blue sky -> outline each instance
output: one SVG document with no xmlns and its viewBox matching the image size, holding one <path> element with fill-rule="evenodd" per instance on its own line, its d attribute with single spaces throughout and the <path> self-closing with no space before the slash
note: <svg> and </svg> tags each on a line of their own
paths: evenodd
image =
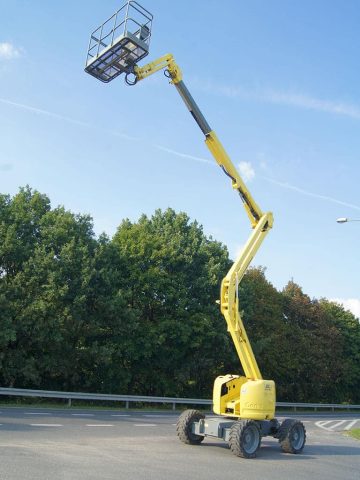
<svg viewBox="0 0 360 480">
<path fill-rule="evenodd" d="M 145 62 L 171 51 L 183 70 L 184 80 L 212 127 L 217 133 L 234 162 L 240 169 L 254 197 L 264 211 L 274 211 L 274 226 L 253 264 L 266 266 L 268 279 L 280 290 L 292 278 L 312 297 L 339 299 L 360 316 L 359 248 L 360 222 L 336 224 L 337 217 L 360 219 L 359 179 L 360 125 L 360 34 L 359 30 L 360 6 L 358 1 L 229 0 L 222 2 L 207 0 L 172 2 L 161 0 L 142 0 L 141 4 L 155 15 L 150 53 Z M 226 178 L 212 160 L 201 134 L 174 89 L 160 72 L 133 87 L 127 87 L 120 77 L 109 84 L 103 84 L 83 72 L 88 40 L 90 32 L 122 5 L 121 0 L 61 2 L 14 0 L 0 2 L 0 192 L 15 194 L 19 187 L 27 184 L 49 195 L 54 206 L 60 204 L 73 211 L 92 214 L 96 234 L 104 231 L 111 235 L 124 217 L 135 221 L 142 213 L 151 215 L 156 208 L 184 211 L 203 225 L 205 232 L 227 245 L 232 256 L 236 255 L 250 233 L 248 219 Z"/>
</svg>

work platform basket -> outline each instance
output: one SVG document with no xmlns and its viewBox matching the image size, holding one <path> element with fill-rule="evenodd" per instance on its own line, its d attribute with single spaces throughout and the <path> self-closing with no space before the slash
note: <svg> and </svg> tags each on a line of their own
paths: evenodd
<svg viewBox="0 0 360 480">
<path fill-rule="evenodd" d="M 90 38 L 85 69 L 86 72 L 103 82 L 108 83 L 122 73 L 126 73 L 143 58 L 148 54 L 151 34 L 153 15 L 145 9 L 138 2 L 132 0 L 128 0 L 123 6 L 93 32 Z"/>
</svg>

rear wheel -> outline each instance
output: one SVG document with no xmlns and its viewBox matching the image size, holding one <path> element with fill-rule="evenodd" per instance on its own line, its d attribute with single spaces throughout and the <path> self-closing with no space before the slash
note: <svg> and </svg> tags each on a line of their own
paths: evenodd
<svg viewBox="0 0 360 480">
<path fill-rule="evenodd" d="M 255 421 L 251 420 L 241 420 L 234 423 L 231 428 L 230 434 L 229 445 L 232 453 L 238 456 L 245 458 L 255 458 L 261 442 L 261 436 L 259 427 Z"/>
<path fill-rule="evenodd" d="M 179 439 L 185 444 L 198 445 L 204 440 L 204 436 L 194 434 L 192 430 L 193 428 L 193 424 L 205 418 L 205 417 L 200 411 L 188 409 L 183 412 L 180 416 L 178 420 L 176 428 Z"/>
<path fill-rule="evenodd" d="M 282 450 L 286 453 L 298 454 L 303 450 L 306 440 L 306 431 L 304 425 L 300 421 L 293 419 L 285 419 L 282 423 L 279 429 L 277 436 L 279 440 Z"/>
</svg>

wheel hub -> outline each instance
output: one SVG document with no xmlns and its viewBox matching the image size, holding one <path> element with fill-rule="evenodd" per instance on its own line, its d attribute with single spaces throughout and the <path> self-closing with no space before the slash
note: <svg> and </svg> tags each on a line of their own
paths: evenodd
<svg viewBox="0 0 360 480">
<path fill-rule="evenodd" d="M 257 450 L 259 441 L 259 433 L 255 427 L 249 427 L 245 433 L 243 439 L 244 437 L 244 448 L 247 452 L 248 453 L 253 453 Z"/>
<path fill-rule="evenodd" d="M 292 443 L 295 449 L 301 448 L 304 441 L 304 434 L 303 430 L 300 426 L 296 426 L 293 430 L 292 435 Z"/>
</svg>

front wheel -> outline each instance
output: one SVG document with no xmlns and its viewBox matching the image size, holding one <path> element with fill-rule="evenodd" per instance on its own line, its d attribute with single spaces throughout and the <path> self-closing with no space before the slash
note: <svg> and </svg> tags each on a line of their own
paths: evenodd
<svg viewBox="0 0 360 480">
<path fill-rule="evenodd" d="M 198 445 L 204 440 L 204 436 L 193 433 L 193 424 L 206 417 L 200 412 L 196 410 L 188 409 L 183 412 L 180 416 L 178 420 L 176 428 L 179 439 L 185 444 Z"/>
<path fill-rule="evenodd" d="M 259 427 L 255 421 L 251 420 L 241 420 L 234 423 L 231 428 L 230 433 L 229 445 L 232 453 L 240 457 L 247 458 L 255 458 L 261 442 L 261 435 Z"/>
<path fill-rule="evenodd" d="M 297 420 L 293 419 L 287 419 L 282 422 L 277 435 L 277 437 L 279 440 L 282 450 L 286 453 L 298 454 L 303 450 L 306 440 L 306 431 L 303 423 Z"/>
</svg>

